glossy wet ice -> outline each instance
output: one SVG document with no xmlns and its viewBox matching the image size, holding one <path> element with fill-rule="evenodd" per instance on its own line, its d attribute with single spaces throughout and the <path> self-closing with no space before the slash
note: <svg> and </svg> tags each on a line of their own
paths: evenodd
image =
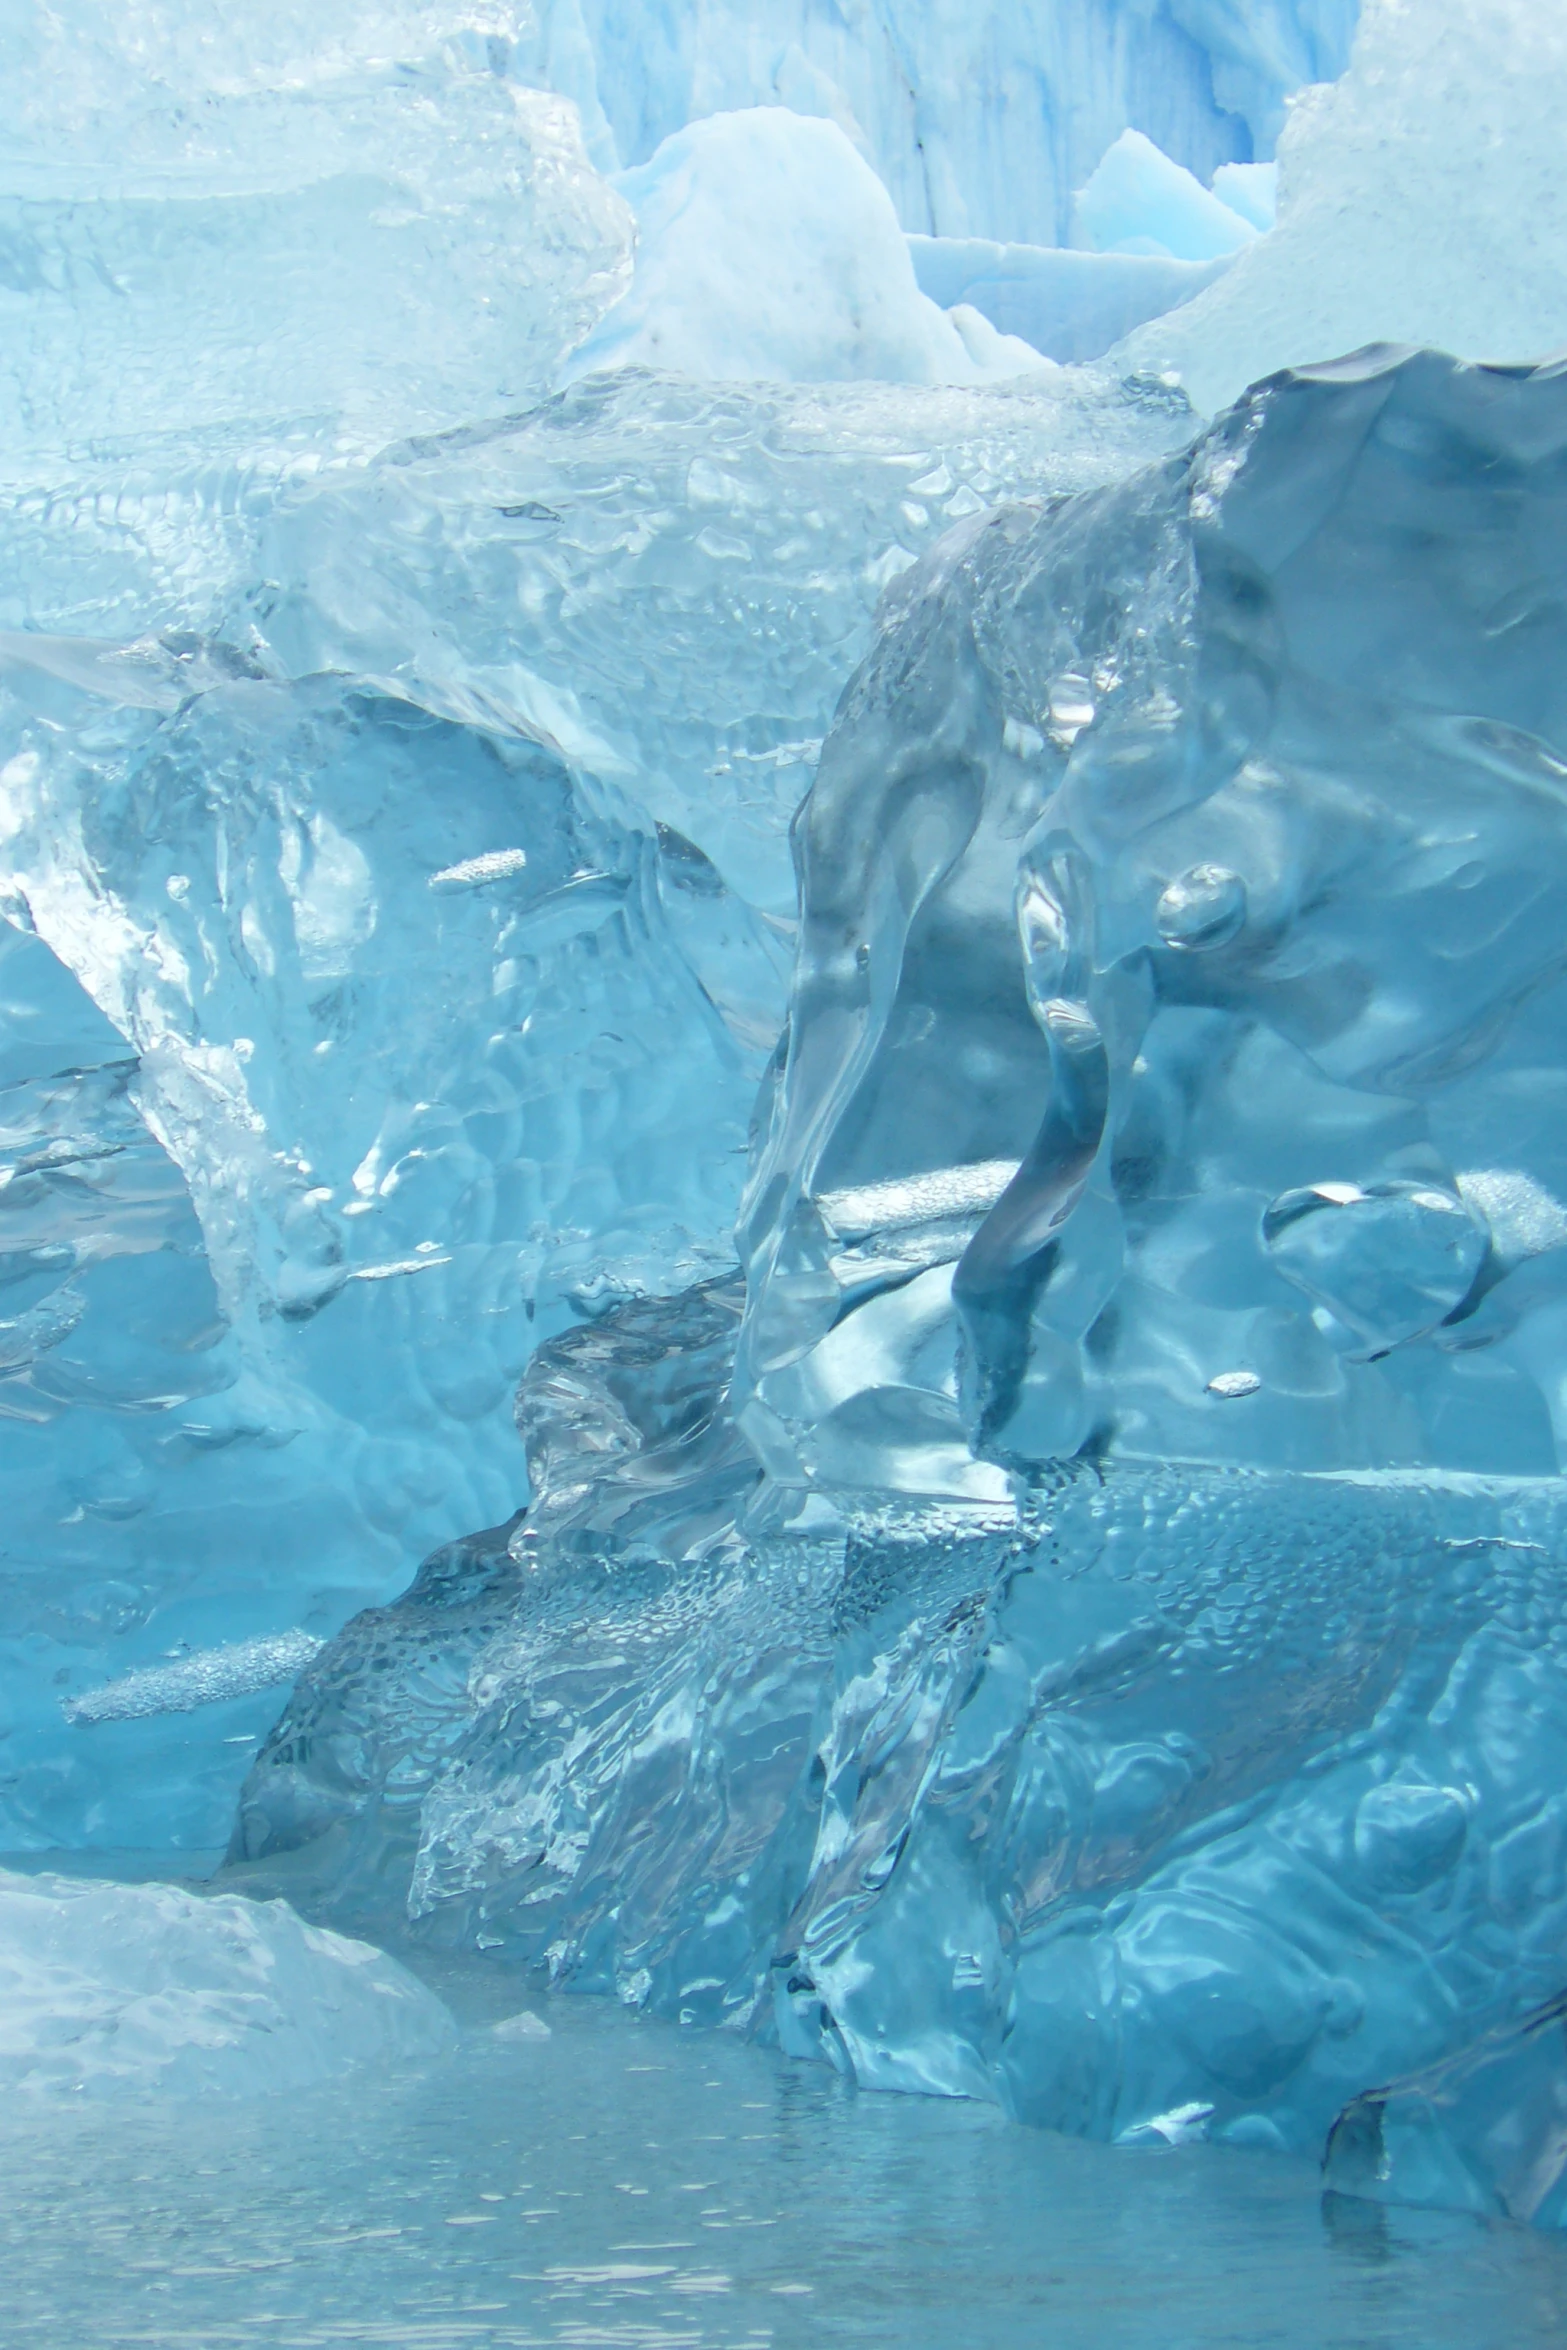
<svg viewBox="0 0 1567 2350">
<path fill-rule="evenodd" d="M 210 2350 L 388 2344 L 403 2350 L 504 2350 L 538 2344 L 693 2350 L 766 2343 L 1144 2350 L 1333 2346 L 1338 2350 L 1531 2350 L 1567 2336 L 1567 2244 L 1513 2228 L 1322 2198 L 1315 2170 L 1280 2158 L 1195 2147 L 1133 2153 L 1026 2131 L 980 2104 L 879 2096 L 718 2036 L 640 2020 L 604 2001 L 529 1994 L 514 1977 L 463 1974 L 440 1983 L 466 2027 L 458 2055 L 426 2074 L 253 2103 L 30 2112 L 16 2103 L 0 2117 L 0 2238 L 8 2345 Z M 522 2005 L 548 2022 L 549 2037 L 490 2028 Z"/>
</svg>

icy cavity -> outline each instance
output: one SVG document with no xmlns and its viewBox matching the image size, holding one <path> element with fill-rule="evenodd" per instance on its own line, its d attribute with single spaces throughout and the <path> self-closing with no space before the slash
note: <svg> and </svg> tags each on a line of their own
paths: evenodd
<svg viewBox="0 0 1567 2350">
<path fill-rule="evenodd" d="M 0 2081 L 11 2096 L 115 2098 L 153 2091 L 165 2096 L 231 2097 L 294 2092 L 359 2065 L 402 2067 L 441 2055 L 455 2041 L 454 2028 L 439 2001 L 380 1950 L 304 1923 L 283 1903 L 200 1897 L 169 1884 L 125 1885 L 0 1871 Z"/>
<path fill-rule="evenodd" d="M 1378 338 L 1424 343 L 1480 360 L 1530 362 L 1567 345 L 1567 197 L 1560 168 L 1559 125 L 1567 95 L 1567 19 L 1528 0 L 1486 0 L 1461 8 L 1368 0 L 1348 70 L 1338 82 L 1299 94 L 1279 148 L 1279 225 L 1244 251 L 1223 280 L 1182 311 L 1143 329 L 1126 348 L 1128 364 L 1178 374 L 1199 406 L 1212 412 L 1275 368 L 1321 360 Z"/>
<path fill-rule="evenodd" d="M 905 578 L 841 707 L 796 831 L 802 914 L 788 1025 L 762 1093 L 739 1276 L 630 1305 L 539 1350 L 518 1396 L 534 1499 L 525 1515 L 436 1554 L 398 1605 L 360 1619 L 312 1663 L 249 1779 L 232 1853 L 243 1882 L 286 1885 L 335 1916 L 457 1939 L 668 2014 L 767 2032 L 876 2086 L 990 2096 L 1029 2121 L 1141 2143 L 1190 2137 L 1312 2150 L 1358 2096 L 1460 2057 L 1463 2079 L 1561 1986 L 1567 1694 L 1560 1475 L 1560 894 L 1567 727 L 1558 703 L 1556 556 L 1567 377 L 1386 353 L 1264 384 L 1195 448 L 1112 489 L 978 518 Z"/>
</svg>

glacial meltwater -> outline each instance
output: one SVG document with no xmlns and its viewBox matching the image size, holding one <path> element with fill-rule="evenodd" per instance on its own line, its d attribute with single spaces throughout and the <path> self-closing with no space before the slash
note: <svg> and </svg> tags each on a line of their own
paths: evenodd
<svg viewBox="0 0 1567 2350">
<path fill-rule="evenodd" d="M 1314 2163 L 1199 2144 L 1117 2149 L 1024 2128 L 977 2101 L 886 2096 L 725 2036 L 632 2016 L 610 2001 L 542 1993 L 526 1979 L 470 1963 L 429 1974 L 463 2026 L 455 2052 L 423 2068 L 231 2103 L 88 2103 L 0 2113 L 0 2214 L 7 2350 L 369 2350 L 534 2350 L 728 2350 L 834 2344 L 1049 2350 L 1553 2350 L 1567 2337 L 1567 2244 L 1538 2230 L 1324 2194 Z"/>
</svg>

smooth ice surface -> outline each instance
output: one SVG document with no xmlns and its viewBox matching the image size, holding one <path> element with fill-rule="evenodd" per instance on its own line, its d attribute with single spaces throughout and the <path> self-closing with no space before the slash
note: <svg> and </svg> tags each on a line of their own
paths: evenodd
<svg viewBox="0 0 1567 2350">
<path fill-rule="evenodd" d="M 1277 212 L 1277 163 L 1272 160 L 1248 164 L 1230 163 L 1219 166 L 1213 175 L 1212 190 L 1226 205 L 1262 232 L 1274 226 Z"/>
<path fill-rule="evenodd" d="M 631 287 L 571 356 L 568 377 L 632 364 L 731 381 L 956 383 L 1019 375 L 1042 365 L 1039 354 L 1010 337 L 979 361 L 957 326 L 922 292 L 886 188 L 837 124 L 772 107 L 717 114 L 671 135 L 647 163 L 616 182 L 638 219 L 635 273 Z"/>
<path fill-rule="evenodd" d="M 401 2072 L 445 2053 L 453 2036 L 451 2022 L 438 1999 L 379 1949 L 303 1923 L 285 1903 L 202 1896 L 171 1885 L 91 1882 L 51 1873 L 25 1876 L 0 1869 L 0 2079 L 9 2097 L 128 2100 L 154 2091 L 161 2100 L 297 2093 L 356 2065 Z"/>
<path fill-rule="evenodd" d="M 607 2002 L 526 1998 L 550 2027 L 547 2040 L 494 2032 L 521 1997 L 503 1971 L 486 1982 L 436 1978 L 468 2028 L 449 2064 L 246 2103 L 0 2113 L 0 2243 L 7 2271 L 7 2341 L 29 2350 L 287 2344 L 294 2350 L 522 2350 L 531 2345 L 635 2344 L 638 2350 L 814 2350 L 823 2343 L 891 2350 L 950 2342 L 990 2350 L 1043 2340 L 1115 2350 L 1249 2350 L 1349 2343 L 1384 2350 L 1556 2350 L 1567 2322 L 1567 2262 L 1559 2245 L 1519 2228 L 1322 2197 L 1315 2167 L 1203 2147 L 1105 2150 L 1023 2131 L 975 2104 L 860 2096 L 826 2071 L 629 2017 Z"/>
<path fill-rule="evenodd" d="M 1567 2228 L 1567 1995 L 1559 1995 L 1522 2019 L 1497 2028 L 1447 2062 L 1356 2099 L 1337 2120 L 1325 2152 L 1324 2173 L 1329 2189 L 1372 2201 L 1471 2211 L 1486 2218 L 1499 2215 L 1549 2228 Z"/>
<path fill-rule="evenodd" d="M 1074 225 L 1079 242 L 1101 253 L 1141 254 L 1188 261 L 1210 261 L 1237 252 L 1257 235 L 1257 224 L 1167 156 L 1141 132 L 1128 129 L 1111 145 L 1074 201 Z"/>
<path fill-rule="evenodd" d="M 1481 361 L 1531 362 L 1567 346 L 1567 187 L 1560 168 L 1559 126 L 1567 99 L 1567 19 L 1532 0 L 1482 0 L 1451 7 L 1424 0 L 1367 0 L 1349 69 L 1339 81 L 1298 95 L 1279 145 L 1278 227 L 1248 247 L 1225 278 L 1185 311 L 1141 330 L 1126 347 L 1128 364 L 1178 374 L 1198 406 L 1213 412 L 1275 368 L 1328 359 L 1376 339 L 1424 343 Z"/>
</svg>

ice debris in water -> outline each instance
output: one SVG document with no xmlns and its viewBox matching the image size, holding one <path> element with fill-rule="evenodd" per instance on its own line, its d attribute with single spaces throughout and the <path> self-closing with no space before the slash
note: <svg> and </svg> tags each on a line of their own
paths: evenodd
<svg viewBox="0 0 1567 2350">
<path fill-rule="evenodd" d="M 294 2092 L 360 2065 L 404 2066 L 438 2057 L 455 2041 L 455 2028 L 439 2000 L 379 1949 L 303 1923 L 285 1903 L 202 1896 L 168 1884 L 131 1885 L 0 1871 L 0 2081 L 12 2095 L 106 2099 L 141 2094 L 235 2097 Z"/>
<path fill-rule="evenodd" d="M 877 643 L 844 695 L 796 829 L 801 915 L 788 1025 L 762 1086 L 741 1238 L 744 1272 L 624 1306 L 539 1348 L 517 1399 L 534 1500 L 519 1517 L 435 1553 L 404 1600 L 355 1622 L 311 1664 L 250 1777 L 232 1850 L 241 1883 L 303 1887 L 343 1921 L 407 1918 L 665 2014 L 764 2031 L 875 2086 L 989 2096 L 1026 2120 L 1136 2143 L 1194 2137 L 1314 2151 L 1357 2097 L 1462 2058 L 1478 2079 L 1509 2026 L 1561 1992 L 1567 1696 L 1561 1477 L 1563 813 L 1567 798 L 1557 523 L 1567 375 L 1384 351 L 1263 384 L 1191 449 L 1112 487 L 975 517 L 894 586 Z"/>
<path fill-rule="evenodd" d="M 1206 262 L 1237 251 L 1258 233 L 1257 224 L 1164 154 L 1143 132 L 1129 128 L 1111 145 L 1075 199 L 1075 225 L 1082 243 L 1100 252 L 1158 254 L 1170 259 Z"/>
</svg>

